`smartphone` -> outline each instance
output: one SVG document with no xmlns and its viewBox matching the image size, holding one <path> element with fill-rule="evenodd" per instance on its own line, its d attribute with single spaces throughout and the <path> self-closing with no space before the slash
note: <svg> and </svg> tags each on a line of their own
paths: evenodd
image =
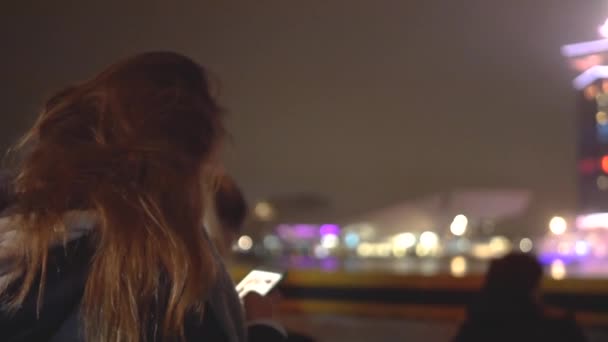
<svg viewBox="0 0 608 342">
<path fill-rule="evenodd" d="M 262 296 L 266 295 L 273 290 L 284 277 L 284 272 L 255 269 L 249 273 L 236 285 L 236 289 L 240 298 L 244 298 L 249 292 L 254 291 Z"/>
</svg>

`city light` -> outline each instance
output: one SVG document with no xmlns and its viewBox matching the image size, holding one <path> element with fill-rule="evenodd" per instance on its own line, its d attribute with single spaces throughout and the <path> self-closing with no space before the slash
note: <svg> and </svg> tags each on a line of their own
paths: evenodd
<svg viewBox="0 0 608 342">
<path fill-rule="evenodd" d="M 510 252 L 511 248 L 511 244 L 509 240 L 505 237 L 501 236 L 498 236 L 491 238 L 489 242 L 489 249 L 493 256 L 493 257 L 497 257 L 502 256 Z"/>
<path fill-rule="evenodd" d="M 357 253 L 359 256 L 364 258 L 371 257 L 373 253 L 373 247 L 371 244 L 367 243 L 361 243 L 357 248 Z"/>
<path fill-rule="evenodd" d="M 339 243 L 339 239 L 337 235 L 329 234 L 321 237 L 321 246 L 322 246 L 327 249 L 332 249 L 337 247 Z"/>
<path fill-rule="evenodd" d="M 425 231 L 420 235 L 419 242 L 415 250 L 416 254 L 421 257 L 429 256 L 437 254 L 438 249 L 439 245 L 439 239 L 437 234 L 433 232 L 429 231 Z"/>
<path fill-rule="evenodd" d="M 270 250 L 276 250 L 281 248 L 281 243 L 278 237 L 273 235 L 268 235 L 263 239 L 264 247 Z"/>
<path fill-rule="evenodd" d="M 416 255 L 420 257 L 424 257 L 429 256 L 430 252 L 431 254 L 431 249 L 427 248 L 420 244 L 419 243 L 416 247 L 415 251 Z"/>
<path fill-rule="evenodd" d="M 600 92 L 599 87 L 596 87 L 598 86 L 592 84 L 584 88 L 583 92 L 586 99 L 589 100 L 593 100 L 597 97 Z"/>
<path fill-rule="evenodd" d="M 248 251 L 252 248 L 253 244 L 252 238 L 246 235 L 243 235 L 238 239 L 237 244 L 238 248 L 243 251 Z"/>
<path fill-rule="evenodd" d="M 604 24 L 598 27 L 598 33 L 599 33 L 601 37 L 608 38 L 608 18 L 604 23 Z"/>
<path fill-rule="evenodd" d="M 598 125 L 606 125 L 608 122 L 608 114 L 607 114 L 603 111 L 598 111 L 596 114 L 596 121 Z"/>
<path fill-rule="evenodd" d="M 321 236 L 329 235 L 333 235 L 337 236 L 340 235 L 340 228 L 338 225 L 332 224 L 324 224 L 319 227 L 319 232 Z"/>
<path fill-rule="evenodd" d="M 490 249 L 489 244 L 479 243 L 473 245 L 471 249 L 471 255 L 476 258 L 481 259 L 489 259 L 495 257 L 492 250 Z"/>
<path fill-rule="evenodd" d="M 267 202 L 262 201 L 262 202 L 257 203 L 255 207 L 254 208 L 254 213 L 258 219 L 265 221 L 268 221 L 273 219 L 275 215 L 275 211 L 271 204 Z"/>
<path fill-rule="evenodd" d="M 533 244 L 532 240 L 528 238 L 524 238 L 520 240 L 519 247 L 522 253 L 528 253 L 532 251 L 534 245 Z"/>
<path fill-rule="evenodd" d="M 607 246 L 602 244 L 597 244 L 599 245 L 594 246 L 593 253 L 594 257 L 599 258 L 605 258 L 607 255 L 608 257 L 608 248 Z"/>
<path fill-rule="evenodd" d="M 330 254 L 328 249 L 323 246 L 319 245 L 316 245 L 314 249 L 314 253 L 316 258 L 321 259 L 327 258 L 329 255 Z"/>
<path fill-rule="evenodd" d="M 571 60 L 571 65 L 573 69 L 577 71 L 582 72 L 594 66 L 602 64 L 604 59 L 603 59 L 602 55 L 596 54 L 586 56 L 582 57 L 579 57 L 575 59 Z"/>
<path fill-rule="evenodd" d="M 467 229 L 468 222 L 468 218 L 464 215 L 460 214 L 462 215 L 457 215 L 453 220 L 450 226 L 450 230 L 453 235 L 457 236 L 461 236 L 465 234 Z"/>
<path fill-rule="evenodd" d="M 458 252 L 462 253 L 469 252 L 471 248 L 471 242 L 469 239 L 465 238 L 459 238 L 456 242 L 456 248 Z"/>
<path fill-rule="evenodd" d="M 357 233 L 353 232 L 349 232 L 345 234 L 344 239 L 344 243 L 348 249 L 355 249 L 358 245 L 360 241 L 359 235 Z"/>
<path fill-rule="evenodd" d="M 429 231 L 424 231 L 420 236 L 419 242 L 422 247 L 432 249 L 430 248 L 435 248 L 438 244 L 438 237 L 436 233 Z"/>
<path fill-rule="evenodd" d="M 551 263 L 550 268 L 550 275 L 553 279 L 557 280 L 561 280 L 565 278 L 566 276 L 566 269 L 565 265 L 562 260 L 556 259 Z"/>
<path fill-rule="evenodd" d="M 366 223 L 362 223 L 353 225 L 346 227 L 345 230 L 357 231 L 360 238 L 364 240 L 368 240 L 373 239 L 376 235 L 377 230 L 376 227 L 370 224 Z"/>
<path fill-rule="evenodd" d="M 450 263 L 450 272 L 452 276 L 457 277 L 462 277 L 466 275 L 467 269 L 467 259 L 462 256 L 457 256 L 452 259 Z"/>
<path fill-rule="evenodd" d="M 604 51 L 608 50 L 608 39 L 601 39 L 597 40 L 585 42 L 570 44 L 562 46 L 561 52 L 564 57 L 571 58 L 582 57 L 595 54 L 604 52 Z"/>
<path fill-rule="evenodd" d="M 587 158 L 580 160 L 578 163 L 578 168 L 581 173 L 585 175 L 589 175 L 594 173 L 598 170 L 599 166 L 597 160 L 594 158 Z"/>
<path fill-rule="evenodd" d="M 608 66 L 601 65 L 597 65 L 590 68 L 575 78 L 573 82 L 574 89 L 582 90 L 586 88 L 591 85 L 599 79 L 608 78 Z"/>
<path fill-rule="evenodd" d="M 598 189 L 602 191 L 607 191 L 608 189 L 608 177 L 604 175 L 600 175 L 597 179 L 596 182 Z"/>
<path fill-rule="evenodd" d="M 601 160 L 601 167 L 603 172 L 608 174 L 608 155 L 604 156 L 603 156 Z"/>
<path fill-rule="evenodd" d="M 376 255 L 383 258 L 390 257 L 391 255 L 392 248 L 391 244 L 387 243 L 378 243 L 376 247 Z"/>
<path fill-rule="evenodd" d="M 568 255 L 570 254 L 572 249 L 572 245 L 570 242 L 566 241 L 562 241 L 558 243 L 557 248 L 557 252 L 561 255 Z"/>
<path fill-rule="evenodd" d="M 577 218 L 576 224 L 579 229 L 589 230 L 601 228 L 608 229 L 608 213 L 591 213 L 593 214 L 582 215 Z"/>
<path fill-rule="evenodd" d="M 414 234 L 407 232 L 409 233 L 404 233 L 396 235 L 393 239 L 393 243 L 396 248 L 407 249 L 413 247 L 416 243 L 416 238 Z"/>
<path fill-rule="evenodd" d="M 408 232 L 406 233 L 402 233 L 397 235 L 393 237 L 392 241 L 393 245 L 393 255 L 396 257 L 402 257 L 406 255 L 409 248 L 413 247 L 416 243 L 416 238 L 414 234 Z"/>
<path fill-rule="evenodd" d="M 588 254 L 589 252 L 589 245 L 587 242 L 583 241 L 577 241 L 575 244 L 574 248 L 575 252 L 578 256 L 584 256 Z"/>
<path fill-rule="evenodd" d="M 556 235 L 561 235 L 565 233 L 567 229 L 567 223 L 565 219 L 563 217 L 559 216 L 555 216 L 550 220 L 549 224 L 549 228 L 552 233 Z"/>
<path fill-rule="evenodd" d="M 374 257 L 378 257 L 385 258 L 391 256 L 392 245 L 389 243 L 367 243 L 365 242 L 360 244 L 357 248 L 357 254 L 361 257 L 365 258 Z"/>
</svg>

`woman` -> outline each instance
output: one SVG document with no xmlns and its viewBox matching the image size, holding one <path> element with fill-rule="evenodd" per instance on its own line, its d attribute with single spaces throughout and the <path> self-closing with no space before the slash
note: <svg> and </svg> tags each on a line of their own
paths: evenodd
<svg viewBox="0 0 608 342">
<path fill-rule="evenodd" d="M 204 213 L 203 193 L 209 190 L 224 132 L 220 109 L 211 95 L 205 71 L 190 59 L 172 52 L 152 52 L 134 56 L 113 65 L 89 80 L 67 88 L 50 99 L 34 125 L 18 146 L 25 154 L 18 166 L 13 186 L 14 200 L 0 221 L 0 288 L 5 307 L 0 318 L 0 335 L 4 341 L 243 341 L 245 337 L 240 308 L 231 304 L 236 296 L 234 288 L 225 286 L 226 271 L 201 226 Z"/>
</svg>

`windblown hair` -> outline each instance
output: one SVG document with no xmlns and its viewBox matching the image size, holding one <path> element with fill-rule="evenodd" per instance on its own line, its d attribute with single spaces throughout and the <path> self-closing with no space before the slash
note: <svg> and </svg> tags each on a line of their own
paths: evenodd
<svg viewBox="0 0 608 342">
<path fill-rule="evenodd" d="M 188 58 L 172 52 L 151 52 L 137 55 L 112 65 L 90 80 L 67 88 L 50 98 L 37 121 L 18 146 L 25 156 L 18 167 L 14 188 L 17 200 L 16 211 L 21 219 L 23 276 L 21 289 L 10 303 L 16 309 L 29 292 L 41 285 L 38 294 L 38 306 L 41 302 L 49 247 L 65 238 L 66 228 L 62 217 L 71 210 L 89 210 L 95 213 L 98 222 L 91 234 L 93 253 L 81 306 L 87 341 L 140 341 L 149 339 L 151 330 L 158 331 L 163 340 L 183 339 L 185 315 L 202 314 L 205 300 L 214 279 L 214 260 L 202 232 L 203 197 L 224 131 L 220 111 L 212 96 L 204 69 Z"/>
</svg>

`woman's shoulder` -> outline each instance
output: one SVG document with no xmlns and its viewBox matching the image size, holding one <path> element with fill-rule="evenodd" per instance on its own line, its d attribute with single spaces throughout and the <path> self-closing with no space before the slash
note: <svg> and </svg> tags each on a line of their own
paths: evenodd
<svg viewBox="0 0 608 342">
<path fill-rule="evenodd" d="M 586 341 L 585 333 L 581 327 L 577 322 L 573 312 L 556 308 L 548 308 L 545 312 L 545 330 L 553 334 L 554 336 L 554 341 L 568 341 L 579 342 Z"/>
</svg>

